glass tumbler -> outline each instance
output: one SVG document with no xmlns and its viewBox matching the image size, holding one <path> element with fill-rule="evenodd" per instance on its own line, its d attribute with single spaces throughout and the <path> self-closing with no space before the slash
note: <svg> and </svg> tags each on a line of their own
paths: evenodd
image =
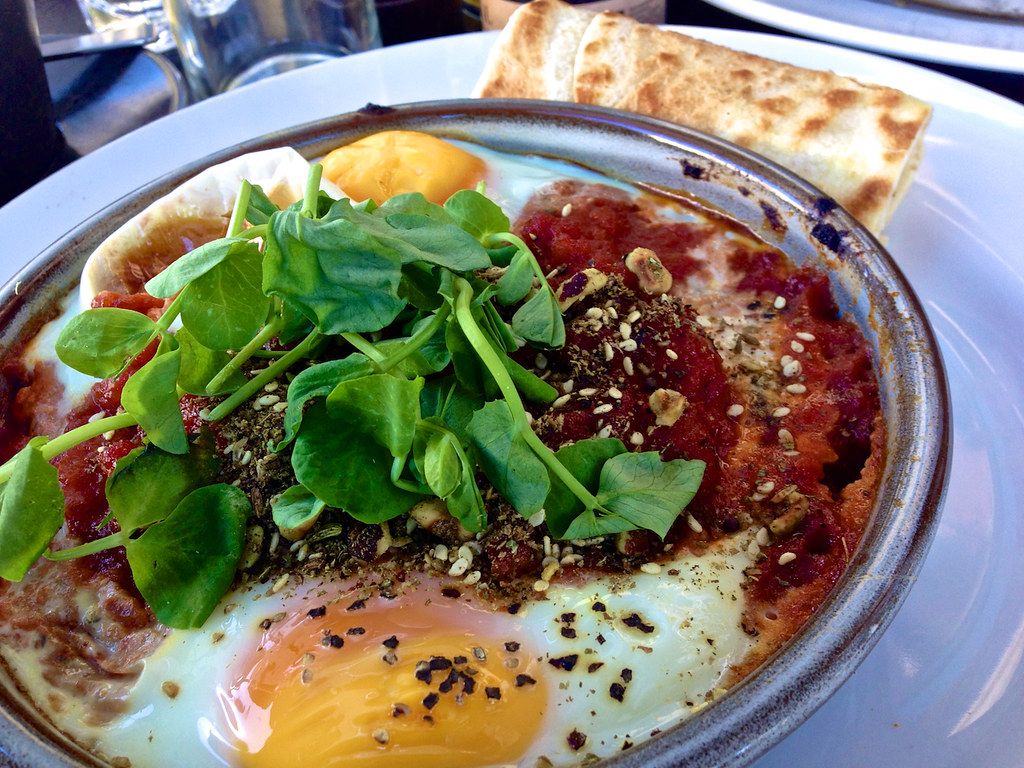
<svg viewBox="0 0 1024 768">
<path fill-rule="evenodd" d="M 186 77 L 194 97 L 200 99 L 276 74 L 333 58 L 378 47 L 381 41 L 373 0 L 164 0 Z"/>
</svg>

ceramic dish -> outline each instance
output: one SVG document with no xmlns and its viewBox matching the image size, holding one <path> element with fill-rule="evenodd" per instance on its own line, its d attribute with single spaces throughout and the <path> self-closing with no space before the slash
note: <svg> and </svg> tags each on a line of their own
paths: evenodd
<svg viewBox="0 0 1024 768">
<path fill-rule="evenodd" d="M 115 226 L 204 167 L 247 151 L 291 144 L 309 158 L 376 130 L 404 128 L 467 139 L 502 150 L 558 157 L 643 186 L 694 197 L 751 227 L 755 235 L 782 248 L 797 264 L 814 264 L 827 272 L 842 313 L 857 324 L 875 352 L 888 431 L 887 463 L 871 520 L 843 578 L 815 616 L 773 659 L 702 713 L 604 764 L 611 766 L 745 766 L 805 719 L 849 676 L 879 638 L 906 595 L 935 530 L 946 476 L 949 436 L 946 382 L 932 332 L 912 291 L 884 249 L 841 209 L 821 213 L 820 193 L 787 172 L 729 144 L 667 124 L 609 111 L 554 104 L 465 101 L 422 104 L 393 109 L 376 108 L 266 136 L 190 165 L 140 189 L 71 231 L 41 254 L 3 289 L 0 317 L 0 348 L 9 349 L 33 330 L 36 319 L 73 287 L 86 256 Z M 40 767 L 95 764 L 47 728 L 5 678 L 0 739 L 15 760 Z M 684 165 L 707 169 L 699 180 L 683 173 Z M 766 219 L 766 206 L 778 214 Z"/>
</svg>

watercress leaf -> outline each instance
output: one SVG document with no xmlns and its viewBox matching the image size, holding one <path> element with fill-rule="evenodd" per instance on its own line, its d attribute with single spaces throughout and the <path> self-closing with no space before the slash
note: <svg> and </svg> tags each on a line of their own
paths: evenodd
<svg viewBox="0 0 1024 768">
<path fill-rule="evenodd" d="M 533 262 L 530 254 L 523 252 L 517 252 L 506 271 L 498 281 L 497 300 L 504 305 L 510 305 L 523 299 L 529 292 L 533 285 Z"/>
<path fill-rule="evenodd" d="M 524 398 L 532 402 L 547 404 L 553 402 L 559 395 L 558 391 L 546 382 L 511 358 L 501 353 L 500 357 L 501 361 L 511 377 L 516 387 Z"/>
<path fill-rule="evenodd" d="M 504 400 L 497 400 L 486 404 L 483 408 L 476 412 L 469 423 L 468 432 L 478 456 L 481 468 L 499 493 L 513 505 L 522 516 L 529 517 L 542 508 L 550 490 L 550 483 L 546 467 L 529 446 L 521 433 L 509 407 Z"/>
<path fill-rule="evenodd" d="M 267 224 L 271 215 L 279 210 L 277 206 L 269 199 L 260 185 L 251 184 L 250 195 L 245 217 L 248 222 L 253 225 Z"/>
<path fill-rule="evenodd" d="M 211 379 L 227 365 L 231 358 L 226 352 L 207 348 L 198 342 L 186 328 L 182 328 L 174 336 L 181 351 L 181 361 L 177 385 L 185 392 L 196 395 L 218 395 L 232 392 L 246 382 L 245 376 L 239 371 L 234 372 L 216 391 L 210 391 L 206 388 Z"/>
<path fill-rule="evenodd" d="M 411 448 L 416 424 L 420 417 L 419 406 L 419 396 L 424 380 L 420 378 L 410 380 L 386 374 L 374 374 L 344 381 L 337 385 L 327 398 L 327 409 L 335 419 L 371 436 L 397 458 L 406 456 Z"/>
<path fill-rule="evenodd" d="M 257 247 L 243 238 L 231 238 L 225 237 L 205 243 L 182 256 L 170 264 L 145 284 L 145 289 L 150 295 L 160 298 L 166 298 L 176 295 L 191 282 L 209 271 L 238 251 Z"/>
<path fill-rule="evenodd" d="M 399 287 L 399 296 L 408 302 L 419 310 L 431 312 L 437 309 L 443 302 L 438 293 L 439 279 L 438 270 L 425 262 L 414 262 L 403 265 L 401 281 Z"/>
<path fill-rule="evenodd" d="M 12 475 L 0 488 L 0 577 L 12 581 L 20 581 L 47 547 L 64 521 L 64 497 L 58 478 L 57 470 L 44 457 L 40 449 L 47 441 L 42 437 L 33 439 L 11 459 Z"/>
<path fill-rule="evenodd" d="M 483 396 L 479 392 L 462 388 L 454 376 L 428 379 L 420 395 L 421 414 L 423 418 L 438 417 L 444 425 L 455 433 L 463 444 L 469 444 L 468 425 L 475 412 L 481 409 L 485 402 Z"/>
<path fill-rule="evenodd" d="M 487 515 L 485 505 L 479 489 L 475 482 L 474 469 L 469 461 L 463 461 L 462 466 L 462 473 L 460 482 L 456 488 L 445 500 L 449 511 L 468 531 L 474 533 L 484 530 L 487 524 Z"/>
<path fill-rule="evenodd" d="M 445 341 L 451 357 L 455 375 L 460 385 L 467 390 L 479 392 L 493 391 L 496 387 L 492 378 L 480 361 L 473 347 L 467 338 L 458 322 L 453 317 L 446 323 L 445 334 Z"/>
<path fill-rule="evenodd" d="M 611 458 L 626 452 L 626 448 L 620 440 L 613 438 L 588 438 L 571 444 L 558 450 L 555 454 L 562 465 L 591 493 L 596 493 L 599 485 L 601 471 L 605 463 Z M 575 518 L 584 511 L 584 504 L 565 485 L 555 474 L 551 473 L 551 488 L 544 505 L 548 527 L 556 537 L 563 538 Z"/>
<path fill-rule="evenodd" d="M 442 266 L 458 272 L 489 267 L 491 263 L 486 251 L 478 241 L 454 224 L 444 223 L 428 215 L 401 213 L 383 217 L 378 209 L 372 216 L 354 209 L 349 200 L 342 200 L 332 206 L 325 220 L 335 224 L 339 221 L 346 221 L 398 253 L 403 263 L 422 261 Z"/>
<path fill-rule="evenodd" d="M 197 488 L 211 483 L 216 477 L 220 463 L 211 445 L 197 445 L 187 454 L 170 454 L 151 444 L 134 450 L 117 462 L 113 471 L 106 481 L 105 492 L 107 502 L 122 531 L 130 532 L 167 518 L 182 499 Z"/>
<path fill-rule="evenodd" d="M 458 486 L 464 473 L 458 447 L 458 441 L 454 434 L 443 428 L 427 432 L 422 463 L 422 473 L 428 486 L 439 498 L 447 498 Z"/>
<path fill-rule="evenodd" d="M 316 522 L 326 507 L 326 505 L 302 485 L 296 485 L 287 489 L 273 501 L 271 507 L 273 520 L 284 537 L 290 541 L 297 541 L 303 538 Z"/>
<path fill-rule="evenodd" d="M 337 201 L 326 192 L 324 190 L 320 190 L 317 195 L 312 218 L 317 219 L 321 219 L 327 216 L 332 207 Z M 288 206 L 285 212 L 300 213 L 304 204 L 304 199 L 299 199 Z M 368 203 L 375 207 L 371 199 L 362 204 L 366 208 Z"/>
<path fill-rule="evenodd" d="M 393 460 L 390 452 L 368 435 L 352 429 L 349 424 L 330 415 L 324 402 L 316 402 L 308 411 L 295 441 L 292 453 L 292 466 L 297 480 L 328 505 L 342 510 L 363 523 L 380 523 L 408 512 L 423 496 L 398 488 L 392 483 L 390 473 Z"/>
<path fill-rule="evenodd" d="M 245 247 L 234 248 L 229 256 L 215 267 L 193 280 L 187 288 L 182 305 L 181 316 L 183 326 L 190 331 L 199 342 L 210 349 L 238 349 L 250 341 L 259 331 L 266 321 L 271 301 L 262 291 L 262 272 L 263 256 L 254 243 L 247 243 Z"/>
<path fill-rule="evenodd" d="M 281 344 L 288 345 L 309 335 L 313 328 L 311 323 L 298 307 L 289 301 L 281 301 L 281 316 L 282 326 L 278 333 L 278 339 Z"/>
<path fill-rule="evenodd" d="M 443 326 L 415 352 L 404 359 L 390 369 L 395 375 L 408 377 L 427 376 L 444 370 L 451 363 L 451 356 L 445 341 L 445 332 Z M 374 346 L 385 358 L 397 353 L 410 341 L 408 336 L 379 342 Z M 413 335 L 431 321 L 432 317 L 427 317 L 414 324 L 412 331 Z"/>
<path fill-rule="evenodd" d="M 187 453 L 188 445 L 181 414 L 176 386 L 180 368 L 180 349 L 153 358 L 127 380 L 122 393 L 122 407 L 135 418 L 151 442 L 169 453 L 182 454 Z"/>
<path fill-rule="evenodd" d="M 586 510 L 578 515 L 571 523 L 562 536 L 563 539 L 574 540 L 614 534 L 636 529 L 636 526 L 626 519 L 614 514 L 604 514 L 594 510 Z"/>
<path fill-rule="evenodd" d="M 494 266 L 509 266 L 514 256 L 520 252 L 519 248 L 515 245 L 508 245 L 496 248 L 487 248 L 488 254 Z"/>
<path fill-rule="evenodd" d="M 441 224 L 451 224 L 455 222 L 450 214 L 441 206 L 431 202 L 420 192 L 411 192 L 394 196 L 384 202 L 373 211 L 376 215 L 386 219 L 394 215 L 415 215 L 424 216 Z"/>
<path fill-rule="evenodd" d="M 631 523 L 633 527 L 650 530 L 664 538 L 672 524 L 698 490 L 705 468 L 705 462 L 698 460 L 681 460 L 662 461 L 658 452 L 626 453 L 609 459 L 602 469 L 597 499 L 604 508 Z"/>
<path fill-rule="evenodd" d="M 247 519 L 251 511 L 250 501 L 241 490 L 225 483 L 198 488 L 182 499 L 166 519 L 149 527 L 141 536 L 126 543 L 127 558 L 137 587 L 160 621 L 170 627 L 184 629 L 201 627 L 232 583 L 243 548 Z"/>
<path fill-rule="evenodd" d="M 557 300 L 547 287 L 543 287 L 514 313 L 512 320 L 512 328 L 515 333 L 527 340 L 546 348 L 558 348 L 565 344 L 565 330 L 561 311 Z"/>
<path fill-rule="evenodd" d="M 329 361 L 305 368 L 289 384 L 287 401 L 288 405 L 284 419 L 284 437 L 274 448 L 275 452 L 279 452 L 292 442 L 299 429 L 307 403 L 314 398 L 326 398 L 341 381 L 369 375 L 375 370 L 367 358 L 361 354 L 355 353 L 343 359 Z"/>
<path fill-rule="evenodd" d="M 483 312 L 482 316 L 487 323 L 493 341 L 497 342 L 499 347 L 507 354 L 511 354 L 517 350 L 520 345 L 508 325 L 501 317 L 492 303 L 488 301 L 482 305 Z"/>
<path fill-rule="evenodd" d="M 348 220 L 314 221 L 295 212 L 280 212 L 271 217 L 264 261 L 264 291 L 290 302 L 307 316 L 324 335 L 334 335 L 347 332 L 370 332 L 382 329 L 394 321 L 406 302 L 397 295 L 401 273 L 401 260 L 394 250 Z"/>
<path fill-rule="evenodd" d="M 445 209 L 459 226 L 482 243 L 492 234 L 507 232 L 510 226 L 509 220 L 500 207 L 484 195 L 473 190 L 460 190 L 453 194 L 444 204 Z"/>
<path fill-rule="evenodd" d="M 101 379 L 113 377 L 133 358 L 143 350 L 156 332 L 156 324 L 147 316 L 138 312 L 119 308 L 93 308 L 74 316 L 62 330 L 55 344 L 55 351 L 61 362 L 78 371 Z"/>
</svg>

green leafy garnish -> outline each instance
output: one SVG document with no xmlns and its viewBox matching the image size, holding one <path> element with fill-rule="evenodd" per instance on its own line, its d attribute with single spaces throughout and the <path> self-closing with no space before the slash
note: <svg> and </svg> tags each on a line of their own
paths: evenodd
<svg viewBox="0 0 1024 768">
<path fill-rule="evenodd" d="M 19 582 L 46 548 L 64 520 L 64 496 L 59 483 L 57 471 L 47 460 L 40 449 L 46 438 L 34 438 L 8 462 L 11 468 L 10 478 L 0 489 L 0 540 L 5 544 L 0 549 L 0 577 Z"/>
<path fill-rule="evenodd" d="M 117 375 L 131 359 L 138 355 L 156 335 L 157 324 L 143 313 L 119 308 L 97 308 L 87 310 L 71 319 L 61 332 L 55 344 L 55 351 L 61 362 L 78 371 L 97 378 L 108 378 Z"/>
</svg>

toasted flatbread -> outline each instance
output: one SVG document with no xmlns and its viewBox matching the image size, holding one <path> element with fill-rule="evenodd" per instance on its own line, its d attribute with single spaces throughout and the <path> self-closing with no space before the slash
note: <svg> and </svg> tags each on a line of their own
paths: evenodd
<svg viewBox="0 0 1024 768">
<path fill-rule="evenodd" d="M 867 84 L 829 72 L 802 68 L 718 46 L 608 12 L 591 16 L 578 43 L 573 68 L 573 100 L 649 115 L 714 134 L 760 153 L 799 174 L 836 199 L 873 232 L 879 233 L 890 219 L 915 170 L 931 108 L 923 102 L 892 88 Z M 489 81 L 486 95 L 512 97 L 543 92 L 544 69 L 540 66 L 521 70 L 518 81 L 509 76 Z M 502 67 L 493 60 L 511 49 L 520 57 L 547 55 L 561 61 L 567 56 L 548 39 L 546 54 L 536 39 L 508 37 L 492 55 L 488 71 Z M 573 13 L 577 26 L 586 13 L 554 0 L 542 0 L 523 7 L 517 14 L 530 14 L 530 27 L 545 28 L 543 16 Z M 509 28 L 517 29 L 515 15 Z"/>
<path fill-rule="evenodd" d="M 556 0 L 536 0 L 516 10 L 504 28 L 491 54 L 473 95 L 477 97 L 502 97 L 573 101 L 574 84 L 573 69 L 580 41 L 594 14 Z"/>
</svg>

